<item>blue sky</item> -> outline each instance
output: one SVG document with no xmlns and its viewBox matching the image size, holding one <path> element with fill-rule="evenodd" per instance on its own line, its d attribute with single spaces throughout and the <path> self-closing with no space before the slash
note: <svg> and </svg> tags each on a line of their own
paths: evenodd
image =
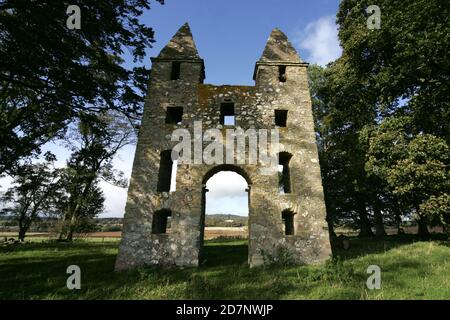
<svg viewBox="0 0 450 320">
<path fill-rule="evenodd" d="M 307 62 L 311 62 L 311 58 L 317 62 L 322 62 L 336 47 L 323 48 L 322 52 L 318 55 L 317 50 L 311 42 L 328 41 L 324 46 L 328 45 L 334 39 L 337 45 L 337 39 L 332 37 L 332 30 L 326 30 L 328 22 L 334 23 L 334 18 L 338 8 L 339 0 L 316 0 L 312 1 L 300 0 L 277 1 L 273 0 L 231 0 L 227 1 L 209 0 L 166 0 L 165 6 L 155 2 L 150 10 L 144 15 L 142 21 L 154 28 L 156 44 L 148 52 L 150 56 L 156 56 L 177 30 L 185 22 L 189 23 L 200 55 L 205 60 L 206 74 L 205 82 L 215 84 L 232 84 L 253 85 L 252 77 L 254 65 L 261 55 L 271 30 L 277 27 L 284 31 L 296 46 L 302 59 Z M 316 32 L 315 37 L 308 40 L 307 33 L 311 36 Z"/>
<path fill-rule="evenodd" d="M 285 0 L 281 1 L 269 0 L 167 0 L 165 5 L 154 2 L 151 9 L 142 16 L 142 22 L 154 28 L 156 44 L 147 50 L 148 55 L 144 63 L 150 67 L 150 57 L 157 56 L 182 24 L 189 22 L 200 56 L 205 60 L 206 78 L 204 83 L 223 84 L 253 85 L 252 75 L 255 62 L 259 59 L 271 30 L 277 27 L 287 34 L 303 61 L 324 65 L 340 56 L 341 52 L 337 38 L 337 30 L 335 24 L 335 16 L 339 5 L 339 0 Z M 207 195 L 207 213 L 223 213 L 247 215 L 246 181 L 237 174 L 229 172 L 220 172 L 208 181 L 208 187 L 210 191 Z M 102 182 L 102 187 L 106 197 L 104 217 L 123 217 L 127 191 Z M 120 151 L 114 162 L 117 168 L 125 172 L 130 178 L 135 146 L 128 146 Z M 57 155 L 59 165 L 64 165 L 69 152 L 56 144 L 46 145 L 45 150 L 51 150 Z M 0 183 L 4 188 L 8 186 L 10 179 L 3 179 Z M 127 59 L 126 64 L 131 67 L 134 63 Z"/>
</svg>

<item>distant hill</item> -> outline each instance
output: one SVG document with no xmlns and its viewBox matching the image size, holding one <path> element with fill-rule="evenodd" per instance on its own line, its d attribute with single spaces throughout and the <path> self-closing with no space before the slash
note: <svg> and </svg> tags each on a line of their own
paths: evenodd
<svg viewBox="0 0 450 320">
<path fill-rule="evenodd" d="M 208 227 L 238 227 L 247 226 L 248 224 L 248 217 L 244 216 L 235 215 L 229 214 L 207 214 L 205 220 L 205 226 Z"/>
</svg>

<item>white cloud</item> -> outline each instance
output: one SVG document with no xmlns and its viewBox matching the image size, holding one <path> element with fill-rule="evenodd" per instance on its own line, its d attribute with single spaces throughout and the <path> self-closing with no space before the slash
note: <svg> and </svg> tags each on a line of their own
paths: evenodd
<svg viewBox="0 0 450 320">
<path fill-rule="evenodd" d="M 245 190 L 248 186 L 246 180 L 240 175 L 234 172 L 228 171 L 222 171 L 212 176 L 208 181 L 206 185 L 208 190 L 209 190 L 208 195 L 211 197 L 237 197 L 241 196 L 245 194 Z"/>
<path fill-rule="evenodd" d="M 100 215 L 103 217 L 123 217 L 127 198 L 127 189 L 114 186 L 106 182 L 102 182 L 101 187 L 104 193 L 105 199 L 105 210 L 103 214 Z M 113 161 L 114 167 L 116 169 L 124 172 L 125 176 L 129 180 L 131 176 L 132 165 L 136 146 L 134 145 L 129 145 L 121 149 L 115 157 Z"/>
<path fill-rule="evenodd" d="M 341 55 L 342 51 L 338 39 L 338 31 L 334 16 L 324 16 L 310 23 L 302 30 L 297 30 L 294 34 L 294 42 L 299 49 L 303 52 L 306 51 L 306 62 L 315 63 L 324 66 L 328 63 L 337 59 Z"/>
<path fill-rule="evenodd" d="M 123 217 L 124 213 L 127 196 L 127 189 L 114 186 L 106 182 L 102 181 L 100 184 L 105 197 L 104 209 L 105 208 L 104 212 L 99 217 Z"/>
<path fill-rule="evenodd" d="M 248 215 L 248 195 L 245 190 L 248 186 L 246 180 L 241 176 L 235 172 L 223 171 L 212 176 L 207 183 L 207 189 L 209 190 L 206 195 L 206 214 L 215 214 L 220 213 L 227 214 Z"/>
</svg>

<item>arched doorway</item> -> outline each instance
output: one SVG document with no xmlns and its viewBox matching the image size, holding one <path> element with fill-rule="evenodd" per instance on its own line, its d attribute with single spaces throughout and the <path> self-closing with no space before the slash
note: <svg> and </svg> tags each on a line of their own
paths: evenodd
<svg viewBox="0 0 450 320">
<path fill-rule="evenodd" d="M 248 222 L 250 211 L 250 190 L 251 182 L 245 171 L 240 167 L 229 165 L 222 165 L 213 168 L 206 173 L 203 179 L 202 206 L 201 245 L 200 257 L 203 262 L 213 266 L 216 263 L 242 263 L 248 260 Z M 212 241 L 205 247 L 205 241 Z M 217 238 L 221 238 L 220 242 Z"/>
</svg>

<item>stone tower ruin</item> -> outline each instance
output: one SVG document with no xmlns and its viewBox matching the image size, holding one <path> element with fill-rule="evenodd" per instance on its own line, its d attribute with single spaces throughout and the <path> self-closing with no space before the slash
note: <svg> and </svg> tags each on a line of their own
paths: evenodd
<svg viewBox="0 0 450 320">
<path fill-rule="evenodd" d="M 134 161 L 128 194 L 122 237 L 116 262 L 116 271 L 146 265 L 179 266 L 198 266 L 202 256 L 205 214 L 206 183 L 210 177 L 221 171 L 233 171 L 244 177 L 248 184 L 249 217 L 248 262 L 251 268 L 278 259 L 281 253 L 296 263 L 308 264 L 321 262 L 327 259 L 331 253 L 314 127 L 307 73 L 308 64 L 302 61 L 284 33 L 277 29 L 272 30 L 260 60 L 256 62 L 253 77 L 255 81 L 255 86 L 226 85 L 220 86 L 204 84 L 205 72 L 204 62 L 197 50 L 189 26 L 185 23 L 156 58 L 152 58 L 152 71 Z M 180 127 L 193 131 L 195 121 L 202 121 L 202 130 L 212 127 L 221 130 L 234 127 L 272 130 L 277 127 L 279 134 L 279 149 L 278 158 L 280 171 L 264 172 L 259 162 L 255 164 L 206 164 L 202 162 L 180 163 L 176 164 L 176 190 L 171 187 L 174 161 L 170 153 L 176 142 L 171 139 L 172 132 Z"/>
</svg>

